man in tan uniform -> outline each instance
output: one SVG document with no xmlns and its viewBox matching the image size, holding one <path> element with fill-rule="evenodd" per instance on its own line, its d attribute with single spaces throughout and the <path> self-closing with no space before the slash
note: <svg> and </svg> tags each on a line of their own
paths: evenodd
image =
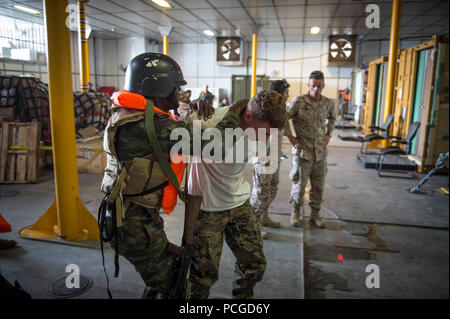
<svg viewBox="0 0 450 319">
<path fill-rule="evenodd" d="M 251 204 L 260 222 L 261 235 L 263 239 L 267 239 L 269 237 L 268 233 L 264 230 L 263 226 L 274 228 L 279 228 L 281 227 L 280 223 L 273 220 L 269 217 L 268 208 L 275 198 L 278 190 L 279 179 L 280 163 L 278 162 L 276 170 L 273 174 L 266 174 L 264 168 L 269 164 L 260 163 L 259 161 L 253 164 L 253 186 L 251 198 Z M 285 79 L 273 81 L 269 86 L 269 90 L 273 90 L 280 94 L 283 98 L 285 103 L 289 97 L 289 85 Z M 281 129 L 278 134 L 278 161 L 279 161 L 282 154 L 283 131 Z"/>
<path fill-rule="evenodd" d="M 290 221 L 292 226 L 300 227 L 301 223 L 301 208 L 304 203 L 305 189 L 309 178 L 311 184 L 310 199 L 311 214 L 310 221 L 314 223 L 316 227 L 324 227 L 319 213 L 322 200 L 326 173 L 327 173 L 327 147 L 336 121 L 335 108 L 331 100 L 321 95 L 324 85 L 324 77 L 322 71 L 315 71 L 310 74 L 308 85 L 308 93 L 297 97 L 291 101 L 287 107 L 287 112 L 288 120 L 292 120 L 293 128 L 296 132 L 291 132 L 290 125 L 286 125 L 285 131 L 291 143 L 295 148 L 295 153 L 289 178 L 293 181 L 290 198 L 290 203 L 293 208 Z"/>
</svg>

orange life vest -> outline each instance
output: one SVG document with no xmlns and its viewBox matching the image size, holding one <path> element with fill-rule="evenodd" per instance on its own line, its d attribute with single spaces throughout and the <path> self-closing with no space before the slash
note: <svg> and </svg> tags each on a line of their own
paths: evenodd
<svg viewBox="0 0 450 319">
<path fill-rule="evenodd" d="M 120 90 L 112 95 L 113 103 L 121 107 L 141 110 L 145 110 L 147 103 L 147 99 L 142 95 L 124 90 Z M 172 212 L 176 205 L 178 192 L 175 186 L 169 180 L 167 176 L 166 179 L 169 183 L 164 189 L 161 205 L 162 209 L 168 214 Z M 171 167 L 174 172 L 179 184 L 181 184 L 181 182 L 186 165 L 186 160 L 184 155 L 174 154 L 171 158 Z M 173 116 L 169 113 L 165 112 L 155 106 L 154 107 L 154 112 L 167 115 L 173 120 Z"/>
</svg>

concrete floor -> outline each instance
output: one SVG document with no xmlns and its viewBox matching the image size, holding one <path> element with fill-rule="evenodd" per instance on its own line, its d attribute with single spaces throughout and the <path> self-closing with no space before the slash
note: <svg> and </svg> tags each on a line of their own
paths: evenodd
<svg viewBox="0 0 450 319">
<path fill-rule="evenodd" d="M 267 229 L 271 238 L 263 242 L 267 261 L 267 268 L 263 280 L 255 287 L 255 298 L 299 299 L 305 298 L 449 298 L 449 276 L 448 197 L 436 190 L 447 182 L 447 176 L 434 176 L 423 188 L 425 194 L 410 194 L 405 190 L 416 185 L 422 176 L 413 180 L 385 179 L 379 178 L 374 170 L 363 169 L 355 157 L 359 151 L 359 143 L 343 142 L 333 138 L 330 145 L 329 168 L 322 214 L 326 222 L 326 229 L 298 229 L 289 226 L 290 207 L 288 203 L 291 184 L 288 175 L 292 156 L 288 144 L 284 143 L 284 152 L 289 158 L 281 163 L 281 176 L 278 194 L 270 209 L 271 217 L 283 224 L 281 229 Z M 75 298 L 106 298 L 106 279 L 103 271 L 99 249 L 25 239 L 17 236 L 18 230 L 35 222 L 52 203 L 54 195 L 54 183 L 52 172 L 46 172 L 38 184 L 14 185 L 0 185 L 0 211 L 13 227 L 13 233 L 0 234 L 0 238 L 16 239 L 18 247 L 0 252 L 0 267 L 3 274 L 10 282 L 17 280 L 35 298 L 51 298 L 46 291 L 48 286 L 64 275 L 67 264 L 78 264 L 81 274 L 92 278 L 93 284 L 89 290 Z M 108 247 L 105 251 L 106 265 L 110 280 L 110 287 L 114 298 L 139 298 L 144 288 L 143 282 L 130 263 L 120 257 L 120 276 L 113 279 L 113 252 Z M 235 257 L 224 244 L 219 280 L 212 289 L 211 298 L 230 298 Z M 101 195 L 98 191 L 102 176 L 93 174 L 79 174 L 80 195 L 87 208 L 96 216 Z M 176 243 L 180 243 L 183 221 L 183 205 L 178 205 L 170 216 L 164 216 L 166 231 L 170 240 Z M 380 288 L 368 289 L 365 284 L 367 275 L 366 266 L 370 264 L 376 264 L 380 271 Z M 251 183 L 252 171 L 250 165 L 246 171 L 246 177 Z M 310 214 L 307 206 L 304 213 Z"/>
</svg>

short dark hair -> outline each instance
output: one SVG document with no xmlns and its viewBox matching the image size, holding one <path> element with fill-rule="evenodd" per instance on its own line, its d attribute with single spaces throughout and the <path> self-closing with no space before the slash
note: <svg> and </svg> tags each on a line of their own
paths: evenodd
<svg viewBox="0 0 450 319">
<path fill-rule="evenodd" d="M 283 97 L 278 93 L 272 90 L 265 90 L 261 91 L 251 98 L 246 108 L 253 113 L 257 120 L 263 122 L 267 121 L 271 128 L 276 128 L 280 129 L 284 128 L 287 116 L 286 113 L 286 106 Z"/>
<path fill-rule="evenodd" d="M 310 74 L 309 79 L 314 79 L 319 80 L 324 79 L 324 75 L 322 71 L 317 70 L 315 71 L 314 71 Z"/>
<path fill-rule="evenodd" d="M 285 79 L 281 80 L 276 80 L 270 83 L 269 90 L 273 90 L 281 94 L 283 94 L 286 89 L 290 87 L 289 86 L 288 82 Z"/>
</svg>

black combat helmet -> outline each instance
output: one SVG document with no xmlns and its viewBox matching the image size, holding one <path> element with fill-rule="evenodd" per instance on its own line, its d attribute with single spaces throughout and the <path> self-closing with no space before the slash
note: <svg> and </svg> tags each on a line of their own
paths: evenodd
<svg viewBox="0 0 450 319">
<path fill-rule="evenodd" d="M 141 94 L 147 98 L 154 97 L 166 98 L 174 92 L 175 88 L 187 84 L 184 78 L 180 67 L 173 59 L 166 55 L 160 53 L 148 52 L 134 57 L 129 64 L 126 71 L 124 89 L 131 92 Z"/>
<path fill-rule="evenodd" d="M 286 89 L 290 87 L 290 86 L 286 80 L 285 79 L 281 80 L 276 80 L 270 83 L 269 90 L 273 90 L 281 94 L 283 94 Z"/>
</svg>

